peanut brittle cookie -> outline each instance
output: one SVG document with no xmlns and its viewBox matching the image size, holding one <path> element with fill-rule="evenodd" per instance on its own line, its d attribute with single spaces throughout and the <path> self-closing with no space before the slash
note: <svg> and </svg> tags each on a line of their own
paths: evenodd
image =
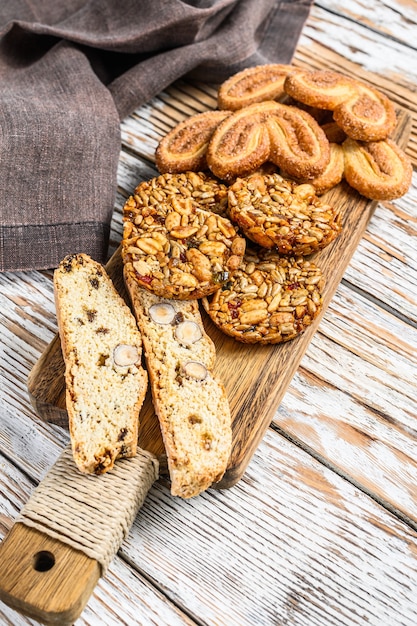
<svg viewBox="0 0 417 626">
<path fill-rule="evenodd" d="M 334 240 L 341 230 L 340 218 L 334 208 L 320 200 L 311 184 L 301 184 L 285 179 L 278 174 L 263 175 L 255 174 L 246 178 L 238 179 L 229 189 L 229 211 L 232 220 L 238 224 L 242 231 L 248 238 L 266 248 L 275 248 L 282 255 L 305 256 L 325 247 Z"/>
<path fill-rule="evenodd" d="M 140 285 L 159 296 L 182 300 L 199 298 L 218 289 L 240 265 L 245 249 L 245 239 L 239 236 L 234 226 L 228 219 L 209 211 L 202 209 L 192 196 L 186 197 L 176 194 L 159 200 L 151 183 L 143 183 L 136 188 L 135 194 L 128 199 L 124 207 L 124 229 L 122 247 L 122 256 L 126 270 Z"/>
<path fill-rule="evenodd" d="M 307 328 L 318 315 L 322 307 L 322 290 L 325 282 L 321 270 L 313 263 L 302 258 L 284 258 L 269 250 L 256 251 L 248 248 L 240 267 L 222 287 L 209 298 L 203 298 L 203 306 L 215 325 L 226 334 L 244 343 L 277 344 L 293 339 Z"/>
</svg>

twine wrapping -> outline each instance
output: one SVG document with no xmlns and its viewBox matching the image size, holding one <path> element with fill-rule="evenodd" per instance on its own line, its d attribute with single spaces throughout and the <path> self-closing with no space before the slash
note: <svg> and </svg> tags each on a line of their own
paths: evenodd
<svg viewBox="0 0 417 626">
<path fill-rule="evenodd" d="M 57 461 L 34 491 L 30 499 L 23 508 L 17 521 L 34 528 L 80 551 L 100 563 L 103 575 L 117 552 L 122 542 L 127 535 L 136 515 L 144 500 L 149 489 L 158 477 L 159 465 L 155 456 L 139 448 L 136 457 L 117 460 L 111 471 L 101 475 L 85 474 L 81 473 L 75 464 L 70 446 L 67 446 Z"/>
</svg>

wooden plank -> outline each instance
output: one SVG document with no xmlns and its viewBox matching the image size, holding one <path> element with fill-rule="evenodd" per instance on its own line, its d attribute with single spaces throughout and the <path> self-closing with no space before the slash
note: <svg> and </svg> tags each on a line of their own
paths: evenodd
<svg viewBox="0 0 417 626">
<path fill-rule="evenodd" d="M 416 329 L 389 314 L 342 283 L 305 355 L 298 371 L 274 418 L 274 423 L 279 429 L 317 457 L 392 510 L 417 529 L 417 492 L 414 487 L 417 482 L 417 431 L 415 421 L 417 402 L 415 391 L 417 384 L 417 334 Z M 355 324 L 350 322 L 354 310 Z"/>
<path fill-rule="evenodd" d="M 240 484 L 228 491 L 209 491 L 196 499 L 185 501 L 172 497 L 162 482 L 154 486 L 106 577 L 101 579 L 77 626 L 99 624 L 181 624 L 204 623 L 211 626 L 275 626 L 278 622 L 305 626 L 361 626 L 366 623 L 371 625 L 414 626 L 416 618 L 415 596 L 417 592 L 417 534 L 360 491 L 273 431 L 269 430 Z M 2 457 L 2 482 L 0 492 L 1 534 L 8 528 L 32 489 L 32 482 Z M 29 622 L 0 604 L 0 617 L 14 626 L 23 626 Z"/>
<path fill-rule="evenodd" d="M 364 3 L 356 0 L 320 0 L 314 5 L 341 17 L 345 17 L 351 21 L 361 24 L 379 32 L 388 38 L 392 38 L 399 41 L 408 46 L 414 40 L 417 24 L 417 4 L 412 0 L 407 1 L 389 0 L 382 2 L 375 0 Z"/>
<path fill-rule="evenodd" d="M 123 548 L 123 556 L 145 568 L 147 576 L 181 606 L 186 606 L 197 622 L 219 626 L 275 626 L 279 624 L 298 624 L 302 626 L 341 626 L 368 625 L 414 626 L 417 618 L 415 599 L 417 588 L 416 534 L 351 485 L 275 433 L 268 431 L 243 480 L 231 490 L 219 492 L 209 491 L 197 499 L 185 502 L 171 498 L 165 487 L 156 486 Z M 164 555 L 164 568 L 159 566 L 161 550 Z"/>
</svg>

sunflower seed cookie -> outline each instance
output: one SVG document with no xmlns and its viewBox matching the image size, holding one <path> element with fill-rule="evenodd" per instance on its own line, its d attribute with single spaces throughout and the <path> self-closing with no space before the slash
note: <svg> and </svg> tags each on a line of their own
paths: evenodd
<svg viewBox="0 0 417 626">
<path fill-rule="evenodd" d="M 223 287 L 212 296 L 202 300 L 204 308 L 216 326 L 226 334 L 243 343 L 275 344 L 292 340 L 309 326 L 317 316 L 322 306 L 322 292 L 324 280 L 321 270 L 313 263 L 301 257 L 281 257 L 274 251 L 247 249 L 241 266 Z"/>
<path fill-rule="evenodd" d="M 200 204 L 191 196 L 185 197 L 174 195 L 155 201 L 152 182 L 140 184 L 124 205 L 124 229 L 122 247 L 122 257 L 128 273 L 143 287 L 159 296 L 182 300 L 199 298 L 212 293 L 220 287 L 239 266 L 245 250 L 245 239 L 239 236 L 236 229 L 228 219 L 209 211 L 200 208 Z"/>
<path fill-rule="evenodd" d="M 263 175 L 255 174 L 246 178 L 238 179 L 229 189 L 229 210 L 231 218 L 248 238 L 266 248 L 275 248 L 281 255 L 305 256 L 323 248 L 333 241 L 342 229 L 339 214 L 329 205 L 320 200 L 311 184 L 301 184 L 288 180 L 277 174 Z"/>
</svg>

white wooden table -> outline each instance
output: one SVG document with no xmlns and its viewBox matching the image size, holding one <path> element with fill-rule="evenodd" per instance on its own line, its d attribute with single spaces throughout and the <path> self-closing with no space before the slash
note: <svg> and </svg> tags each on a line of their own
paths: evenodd
<svg viewBox="0 0 417 626">
<path fill-rule="evenodd" d="M 172 497 L 163 482 L 155 484 L 106 577 L 101 579 L 77 625 L 179 625 L 202 624 L 212 626 L 338 625 L 415 626 L 417 621 L 417 179 L 415 174 L 410 192 L 399 200 L 379 204 L 360 244 L 261 445 L 240 482 L 230 490 L 211 490 L 189 502 Z M 39 420 L 30 405 L 26 385 L 27 375 L 57 330 L 50 272 L 0 273 L 0 482 L 0 536 L 4 536 L 31 493 L 68 441 L 67 431 Z M 314 5 L 295 54 L 294 64 L 337 69 L 371 81 L 413 116 L 413 129 L 407 152 L 417 164 L 417 3 L 412 0 L 369 1 L 349 0 L 321 0 Z M 215 90 L 211 87 L 179 83 L 122 122 L 123 145 L 119 170 L 119 189 L 112 230 L 112 253 L 121 239 L 121 205 L 137 183 L 154 175 L 153 152 L 160 137 L 184 116 L 213 106 Z M 0 604 L 0 623 L 18 626 L 37 623 Z"/>
</svg>

